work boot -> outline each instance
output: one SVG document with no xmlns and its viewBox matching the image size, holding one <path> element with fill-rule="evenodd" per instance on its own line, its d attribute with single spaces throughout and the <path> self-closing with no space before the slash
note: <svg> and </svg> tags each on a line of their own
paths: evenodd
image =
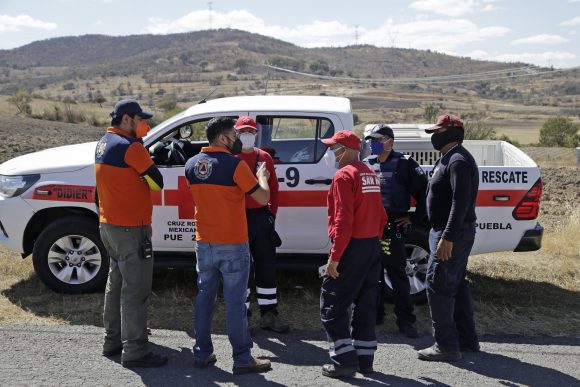
<svg viewBox="0 0 580 387">
<path fill-rule="evenodd" d="M 145 368 L 160 367 L 166 365 L 169 359 L 165 356 L 159 355 L 150 352 L 140 358 L 132 360 L 122 360 L 122 366 L 126 368 Z"/>
<path fill-rule="evenodd" d="M 354 377 L 356 372 L 358 371 L 358 366 L 337 366 L 333 364 L 325 364 L 322 368 L 322 375 L 333 378 L 348 377 Z"/>
<path fill-rule="evenodd" d="M 250 364 L 243 366 L 233 366 L 233 374 L 261 373 L 269 371 L 271 368 L 271 364 L 270 360 L 264 359 L 253 358 Z"/>
<path fill-rule="evenodd" d="M 212 353 L 208 357 L 208 358 L 203 360 L 199 359 L 194 359 L 193 363 L 193 367 L 196 368 L 205 368 L 211 365 L 216 363 L 217 360 L 216 355 Z"/>
<path fill-rule="evenodd" d="M 121 345 L 120 347 L 108 350 L 103 349 L 102 354 L 105 357 L 112 357 L 118 355 L 120 355 L 122 352 L 123 348 Z"/>
<path fill-rule="evenodd" d="M 284 321 L 275 313 L 270 311 L 261 316 L 260 323 L 260 328 L 265 330 L 269 330 L 278 333 L 288 333 L 290 329 L 289 325 L 284 323 Z"/>
<path fill-rule="evenodd" d="M 441 351 L 437 344 L 435 344 L 432 346 L 418 351 L 418 359 L 422 360 L 431 361 L 451 362 L 460 360 L 462 357 L 461 352 L 457 351 Z"/>
</svg>

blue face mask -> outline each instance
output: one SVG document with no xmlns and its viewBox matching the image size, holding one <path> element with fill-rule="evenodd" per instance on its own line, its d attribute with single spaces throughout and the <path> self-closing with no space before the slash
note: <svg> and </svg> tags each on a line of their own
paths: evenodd
<svg viewBox="0 0 580 387">
<path fill-rule="evenodd" d="M 376 141 L 371 141 L 370 144 L 370 146 L 372 154 L 377 155 L 381 153 L 384 149 L 384 144 L 380 142 Z"/>
</svg>

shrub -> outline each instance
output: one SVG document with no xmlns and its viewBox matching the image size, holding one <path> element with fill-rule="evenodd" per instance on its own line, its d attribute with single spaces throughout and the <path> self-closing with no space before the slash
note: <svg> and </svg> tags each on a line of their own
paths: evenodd
<svg viewBox="0 0 580 387">
<path fill-rule="evenodd" d="M 7 100 L 17 108 L 18 112 L 17 114 L 22 114 L 28 116 L 32 114 L 32 109 L 30 103 L 32 99 L 29 93 L 26 90 L 18 89 L 15 94 Z"/>
<path fill-rule="evenodd" d="M 495 129 L 488 124 L 481 120 L 474 121 L 467 121 L 464 123 L 465 135 L 465 140 L 488 140 L 497 139 Z"/>
<path fill-rule="evenodd" d="M 540 136 L 539 145 L 544 146 L 573 147 L 577 147 L 580 143 L 580 135 L 578 135 L 579 126 L 571 121 L 573 120 L 566 117 L 559 116 L 550 118 L 544 123 L 540 131 Z"/>
<path fill-rule="evenodd" d="M 177 104 L 176 98 L 175 95 L 167 95 L 163 97 L 157 102 L 157 107 L 161 109 L 166 112 L 170 111 L 176 108 Z"/>
<path fill-rule="evenodd" d="M 439 104 L 431 103 L 425 106 L 423 116 L 427 123 L 435 123 L 437 117 L 443 108 L 443 105 Z"/>
</svg>

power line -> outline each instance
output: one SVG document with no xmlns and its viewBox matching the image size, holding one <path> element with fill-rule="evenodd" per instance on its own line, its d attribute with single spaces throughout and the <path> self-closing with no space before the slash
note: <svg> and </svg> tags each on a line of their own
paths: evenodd
<svg viewBox="0 0 580 387">
<path fill-rule="evenodd" d="M 274 70 L 312 78 L 341 81 L 360 83 L 377 83 L 397 85 L 406 85 L 420 83 L 433 84 L 473 82 L 515 78 L 537 76 L 562 72 L 572 71 L 580 68 L 576 67 L 566 69 L 542 70 L 533 66 L 529 66 L 467 74 L 458 74 L 418 78 L 400 78 L 384 79 L 341 77 L 315 74 L 296 71 L 266 64 L 265 66 Z"/>
</svg>

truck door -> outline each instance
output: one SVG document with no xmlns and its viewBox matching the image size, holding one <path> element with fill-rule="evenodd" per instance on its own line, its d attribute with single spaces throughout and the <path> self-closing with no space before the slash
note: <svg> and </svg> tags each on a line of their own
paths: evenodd
<svg viewBox="0 0 580 387">
<path fill-rule="evenodd" d="M 146 145 L 154 161 L 164 178 L 164 189 L 160 192 L 153 193 L 153 235 L 152 240 L 155 251 L 191 251 L 195 246 L 196 228 L 194 220 L 195 210 L 194 203 L 185 174 L 184 166 L 188 159 L 199 153 L 203 147 L 208 145 L 205 132 L 205 126 L 212 116 L 197 117 L 176 123 L 166 130 L 154 140 L 148 140 Z M 246 113 L 223 114 L 235 118 Z"/>
<path fill-rule="evenodd" d="M 255 113 L 259 131 L 258 146 L 273 156 L 279 187 L 279 208 L 276 220 L 276 228 L 282 239 L 282 246 L 277 250 L 281 252 L 306 253 L 310 252 L 315 253 L 325 252 L 330 244 L 327 232 L 327 194 L 333 175 L 336 170 L 333 164 L 327 165 L 324 156 L 327 150 L 319 139 L 332 137 L 335 131 L 334 122 L 338 119 L 330 115 L 304 115 L 298 116 L 290 114 Z"/>
</svg>

